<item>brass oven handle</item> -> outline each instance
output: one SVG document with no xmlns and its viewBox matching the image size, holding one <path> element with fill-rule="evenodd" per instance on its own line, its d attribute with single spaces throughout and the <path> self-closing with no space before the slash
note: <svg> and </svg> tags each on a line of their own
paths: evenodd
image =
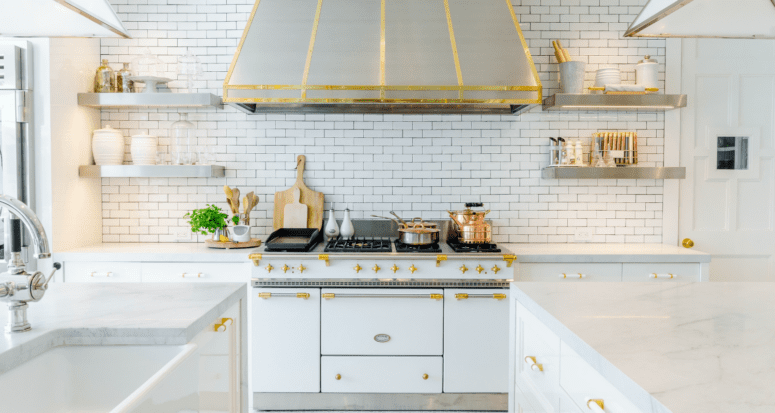
<svg viewBox="0 0 775 413">
<path fill-rule="evenodd" d="M 311 295 L 308 293 L 278 293 L 266 292 L 262 292 L 258 294 L 258 298 L 268 299 L 274 297 L 284 297 L 297 298 L 308 299 Z"/>
<path fill-rule="evenodd" d="M 436 300 L 440 300 L 444 298 L 443 294 L 361 294 L 349 293 L 324 293 L 320 296 L 325 299 L 342 298 L 423 298 L 425 299 L 430 298 Z"/>
<path fill-rule="evenodd" d="M 456 293 L 455 296 L 456 299 L 461 300 L 471 298 L 488 298 L 495 299 L 499 301 L 507 298 L 506 294 L 499 293 L 491 294 L 476 294 L 460 293 Z"/>
</svg>

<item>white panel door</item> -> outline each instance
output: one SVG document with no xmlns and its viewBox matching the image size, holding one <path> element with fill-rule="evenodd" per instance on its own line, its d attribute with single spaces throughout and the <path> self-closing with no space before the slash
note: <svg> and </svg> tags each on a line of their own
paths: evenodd
<svg viewBox="0 0 775 413">
<path fill-rule="evenodd" d="M 251 359 L 253 379 L 252 384 L 253 392 L 320 392 L 320 289 L 252 288 L 252 355 Z M 265 295 L 272 294 L 266 298 L 261 298 L 259 294 Z"/>
<path fill-rule="evenodd" d="M 445 289 L 444 312 L 444 393 L 508 393 L 509 302 L 508 298 L 496 299 L 498 293 L 507 296 L 510 290 L 498 289 L 488 289 L 484 290 L 472 289 L 463 290 Z"/>
<path fill-rule="evenodd" d="M 687 178 L 681 181 L 679 223 L 679 239 L 693 239 L 696 248 L 712 254 L 710 281 L 775 281 L 775 234 L 773 230 L 775 214 L 775 145 L 773 134 L 775 127 L 775 40 L 684 39 L 682 45 L 682 88 L 688 96 L 688 106 L 681 112 L 681 164 L 687 168 Z"/>
</svg>

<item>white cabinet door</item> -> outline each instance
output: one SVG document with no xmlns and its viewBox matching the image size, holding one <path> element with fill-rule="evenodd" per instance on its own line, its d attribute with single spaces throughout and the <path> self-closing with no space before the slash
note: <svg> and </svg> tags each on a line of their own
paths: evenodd
<svg viewBox="0 0 775 413">
<path fill-rule="evenodd" d="M 249 263 L 178 263 L 144 262 L 142 265 L 142 282 L 245 282 L 249 279 L 250 271 Z"/>
<path fill-rule="evenodd" d="M 252 292 L 252 351 L 253 392 L 320 392 L 320 289 L 254 288 Z"/>
<path fill-rule="evenodd" d="M 241 366 L 241 323 L 245 321 L 240 318 L 240 303 L 237 303 L 217 318 L 203 331 L 197 335 L 193 341 L 199 348 L 199 401 L 200 409 L 204 411 L 221 412 L 240 412 Z"/>
<path fill-rule="evenodd" d="M 507 297 L 509 290 L 499 289 L 472 289 L 466 290 L 444 289 L 444 392 L 455 393 L 508 393 L 509 301 Z"/>
<path fill-rule="evenodd" d="M 515 381 L 517 385 L 525 394 L 532 406 L 547 412 L 555 412 L 559 410 L 560 339 L 553 333 L 522 305 L 517 303 L 516 314 L 516 334 Z"/>
<path fill-rule="evenodd" d="M 323 355 L 443 355 L 443 290 L 363 289 L 323 289 L 321 308 L 321 347 Z M 326 294 L 333 294 L 333 298 L 326 299 Z"/>
<path fill-rule="evenodd" d="M 347 393 L 442 393 L 442 357 L 431 357 L 339 356 L 323 356 L 321 360 L 321 380 L 322 392 Z"/>
<path fill-rule="evenodd" d="M 623 281 L 628 282 L 697 282 L 701 281 L 700 270 L 700 263 L 625 263 L 623 266 Z"/>
<path fill-rule="evenodd" d="M 141 264 L 136 262 L 87 262 L 73 261 L 64 263 L 64 282 L 141 282 Z"/>
<path fill-rule="evenodd" d="M 519 268 L 519 275 L 515 281 L 561 282 L 577 282 L 600 281 L 610 282 L 622 280 L 622 265 L 619 263 L 520 263 Z"/>
</svg>

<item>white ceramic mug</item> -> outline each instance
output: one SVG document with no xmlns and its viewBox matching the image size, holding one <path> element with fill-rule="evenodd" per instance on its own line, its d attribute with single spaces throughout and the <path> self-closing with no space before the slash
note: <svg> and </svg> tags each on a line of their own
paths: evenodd
<svg viewBox="0 0 775 413">
<path fill-rule="evenodd" d="M 229 231 L 231 236 L 231 240 L 234 242 L 246 242 L 251 241 L 250 226 L 244 225 L 237 225 L 233 227 L 229 227 Z"/>
</svg>

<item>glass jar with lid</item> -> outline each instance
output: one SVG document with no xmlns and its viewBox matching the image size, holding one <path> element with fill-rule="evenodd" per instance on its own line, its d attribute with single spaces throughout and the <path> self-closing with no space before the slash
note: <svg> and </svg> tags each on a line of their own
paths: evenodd
<svg viewBox="0 0 775 413">
<path fill-rule="evenodd" d="M 176 121 L 171 126 L 169 135 L 171 148 L 170 155 L 170 160 L 173 165 L 190 165 L 196 162 L 196 129 L 193 123 L 188 120 L 188 113 L 180 113 L 180 120 Z"/>
</svg>

